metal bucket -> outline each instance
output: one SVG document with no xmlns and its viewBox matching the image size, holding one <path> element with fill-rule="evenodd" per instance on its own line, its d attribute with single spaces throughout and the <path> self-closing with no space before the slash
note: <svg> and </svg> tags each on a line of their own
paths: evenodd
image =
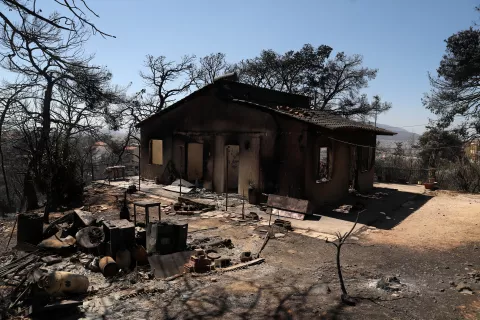
<svg viewBox="0 0 480 320">
<path fill-rule="evenodd" d="M 102 273 L 105 277 L 111 277 L 115 276 L 118 272 L 119 268 L 117 264 L 114 260 L 114 259 L 108 256 L 104 256 L 106 257 L 101 258 L 99 262 L 99 266 Z"/>
<path fill-rule="evenodd" d="M 139 265 L 143 265 L 148 263 L 148 255 L 144 247 L 140 245 L 138 245 L 134 247 L 132 251 L 132 258 L 137 261 L 137 262 Z"/>
<path fill-rule="evenodd" d="M 127 270 L 130 268 L 131 264 L 131 254 L 129 250 L 125 249 L 121 249 L 117 251 L 116 256 L 116 262 L 118 266 L 119 267 L 123 270 Z"/>
</svg>

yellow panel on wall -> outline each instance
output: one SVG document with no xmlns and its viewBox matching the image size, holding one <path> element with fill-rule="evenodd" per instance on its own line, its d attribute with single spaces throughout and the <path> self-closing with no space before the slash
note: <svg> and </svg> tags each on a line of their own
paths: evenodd
<svg viewBox="0 0 480 320">
<path fill-rule="evenodd" d="M 151 140 L 150 143 L 150 148 L 151 164 L 163 165 L 163 141 L 161 140 Z"/>
</svg>

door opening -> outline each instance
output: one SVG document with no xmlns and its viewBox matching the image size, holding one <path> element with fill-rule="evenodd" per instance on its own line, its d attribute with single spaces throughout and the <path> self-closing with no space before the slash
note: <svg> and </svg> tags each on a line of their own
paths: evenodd
<svg viewBox="0 0 480 320">
<path fill-rule="evenodd" d="M 188 143 L 187 156 L 187 180 L 193 183 L 202 179 L 203 175 L 203 152 L 204 148 L 203 144 L 199 143 Z"/>
<path fill-rule="evenodd" d="M 226 188 L 228 192 L 233 192 L 238 193 L 239 171 L 239 145 L 225 145 L 225 160 L 226 168 L 225 172 L 226 176 L 225 178 L 226 182 Z"/>
</svg>

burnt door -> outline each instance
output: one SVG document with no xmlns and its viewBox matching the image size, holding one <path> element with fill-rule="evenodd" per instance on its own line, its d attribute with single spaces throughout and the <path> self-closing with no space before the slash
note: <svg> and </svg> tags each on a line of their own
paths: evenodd
<svg viewBox="0 0 480 320">
<path fill-rule="evenodd" d="M 227 183 L 228 191 L 233 192 L 238 192 L 239 170 L 239 145 L 228 145 L 225 147 L 226 165 L 226 179 Z"/>
<path fill-rule="evenodd" d="M 196 180 L 201 180 L 203 176 L 203 144 L 199 143 L 188 143 L 187 156 L 187 180 L 193 182 Z"/>
<path fill-rule="evenodd" d="M 349 184 L 349 188 L 351 189 L 355 189 L 357 188 L 358 174 L 358 158 L 357 160 L 358 155 L 357 148 L 356 146 L 352 146 L 351 148 L 350 146 L 350 165 Z"/>
</svg>

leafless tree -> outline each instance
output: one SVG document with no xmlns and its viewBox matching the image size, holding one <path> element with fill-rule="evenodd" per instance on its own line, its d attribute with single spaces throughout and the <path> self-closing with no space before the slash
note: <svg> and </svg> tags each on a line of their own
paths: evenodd
<svg viewBox="0 0 480 320">
<path fill-rule="evenodd" d="M 59 144 L 60 138 L 65 142 L 63 150 L 67 151 L 72 128 L 81 126 L 89 127 L 87 114 L 94 110 L 102 109 L 110 103 L 116 102 L 117 93 L 109 87 L 111 75 L 108 71 L 90 64 L 92 56 L 84 56 L 83 45 L 90 34 L 76 24 L 74 31 L 66 32 L 50 21 L 58 22 L 65 18 L 56 13 L 50 14 L 49 21 L 19 11 L 20 21 L 13 22 L 12 27 L 0 30 L 0 47 L 9 49 L 1 52 L 1 67 L 17 75 L 23 81 L 36 84 L 29 91 L 28 103 L 21 104 L 24 117 L 20 130 L 25 134 L 26 144 L 30 149 L 30 161 L 25 177 L 25 196 L 28 200 L 27 208 L 32 209 L 37 206 L 33 192 L 27 190 L 33 175 L 37 188 L 45 192 L 47 201 L 44 220 L 48 221 L 48 212 L 57 206 L 55 187 L 52 180 L 59 168 Z M 64 151 L 61 158 L 65 160 L 69 157 Z M 17 32 L 21 32 L 23 36 L 17 36 Z M 77 100 L 72 105 L 72 97 Z"/>
<path fill-rule="evenodd" d="M 337 239 L 333 241 L 326 239 L 326 243 L 330 243 L 336 247 L 336 258 L 337 270 L 341 289 L 342 293 L 341 298 L 342 302 L 350 305 L 354 305 L 356 303 L 349 296 L 345 286 L 341 268 L 341 263 L 340 259 L 341 253 L 341 249 L 344 244 L 346 244 L 346 241 L 351 234 L 354 230 L 357 224 L 360 214 L 366 210 L 358 212 L 355 222 L 350 231 L 346 233 L 342 234 L 338 231 L 336 234 Z"/>
<path fill-rule="evenodd" d="M 155 57 L 151 55 L 147 55 L 144 65 L 147 69 L 147 72 L 141 71 L 140 75 L 148 89 L 151 89 L 151 92 L 145 90 L 140 92 L 142 100 L 141 104 L 149 109 L 151 114 L 158 112 L 166 107 L 181 96 L 189 92 L 192 87 L 195 83 L 195 56 L 186 55 L 181 58 L 180 62 L 168 61 L 165 56 L 161 56 Z"/>
<path fill-rule="evenodd" d="M 196 85 L 198 89 L 204 86 L 212 83 L 218 77 L 228 72 L 230 67 L 226 60 L 226 55 L 220 52 L 218 53 L 213 53 L 199 59 L 199 65 L 196 71 Z"/>
<path fill-rule="evenodd" d="M 0 0 L 0 26 L 3 31 L 7 33 L 14 34 L 15 40 L 26 40 L 31 37 L 27 30 L 18 25 L 16 21 L 28 18 L 38 20 L 61 32 L 74 33 L 81 29 L 89 29 L 91 33 L 95 34 L 97 33 L 104 37 L 115 37 L 101 30 L 91 21 L 90 16 L 100 17 L 90 8 L 85 0 L 55 0 L 51 3 L 66 14 L 61 15 L 55 12 L 45 13 L 40 4 L 35 0 Z M 45 54 L 55 59 L 55 51 L 50 51 L 48 46 L 44 46 L 41 39 L 35 39 L 37 45 L 43 50 Z M 10 53 L 17 54 L 13 49 Z"/>
<path fill-rule="evenodd" d="M 0 89 L 0 106 L 1 110 L 0 119 L 0 155 L 1 167 L 3 179 L 5 190 L 5 195 L 7 199 L 7 204 L 9 208 L 12 208 L 13 202 L 11 197 L 11 193 L 9 180 L 6 167 L 6 160 L 4 154 L 4 148 L 3 148 L 5 144 L 3 140 L 4 136 L 2 133 L 12 131 L 6 128 L 11 124 L 7 123 L 10 115 L 17 108 L 15 108 L 22 98 L 24 93 L 29 86 L 29 85 L 24 83 L 16 84 L 11 84 L 5 82 Z"/>
<path fill-rule="evenodd" d="M 111 149 L 115 149 L 116 163 L 120 163 L 126 147 L 131 143 L 139 144 L 139 133 L 135 126 L 141 121 L 169 106 L 169 105 L 190 92 L 197 82 L 198 76 L 198 71 L 195 65 L 195 55 L 184 55 L 179 62 L 170 61 L 164 56 L 155 57 L 151 55 L 147 55 L 144 64 L 146 70 L 140 71 L 140 75 L 144 82 L 146 88 L 141 90 L 130 97 L 124 99 L 124 101 L 111 106 L 106 114 L 107 123 L 112 130 L 126 129 L 126 133 L 122 139 L 106 139 Z"/>
</svg>

